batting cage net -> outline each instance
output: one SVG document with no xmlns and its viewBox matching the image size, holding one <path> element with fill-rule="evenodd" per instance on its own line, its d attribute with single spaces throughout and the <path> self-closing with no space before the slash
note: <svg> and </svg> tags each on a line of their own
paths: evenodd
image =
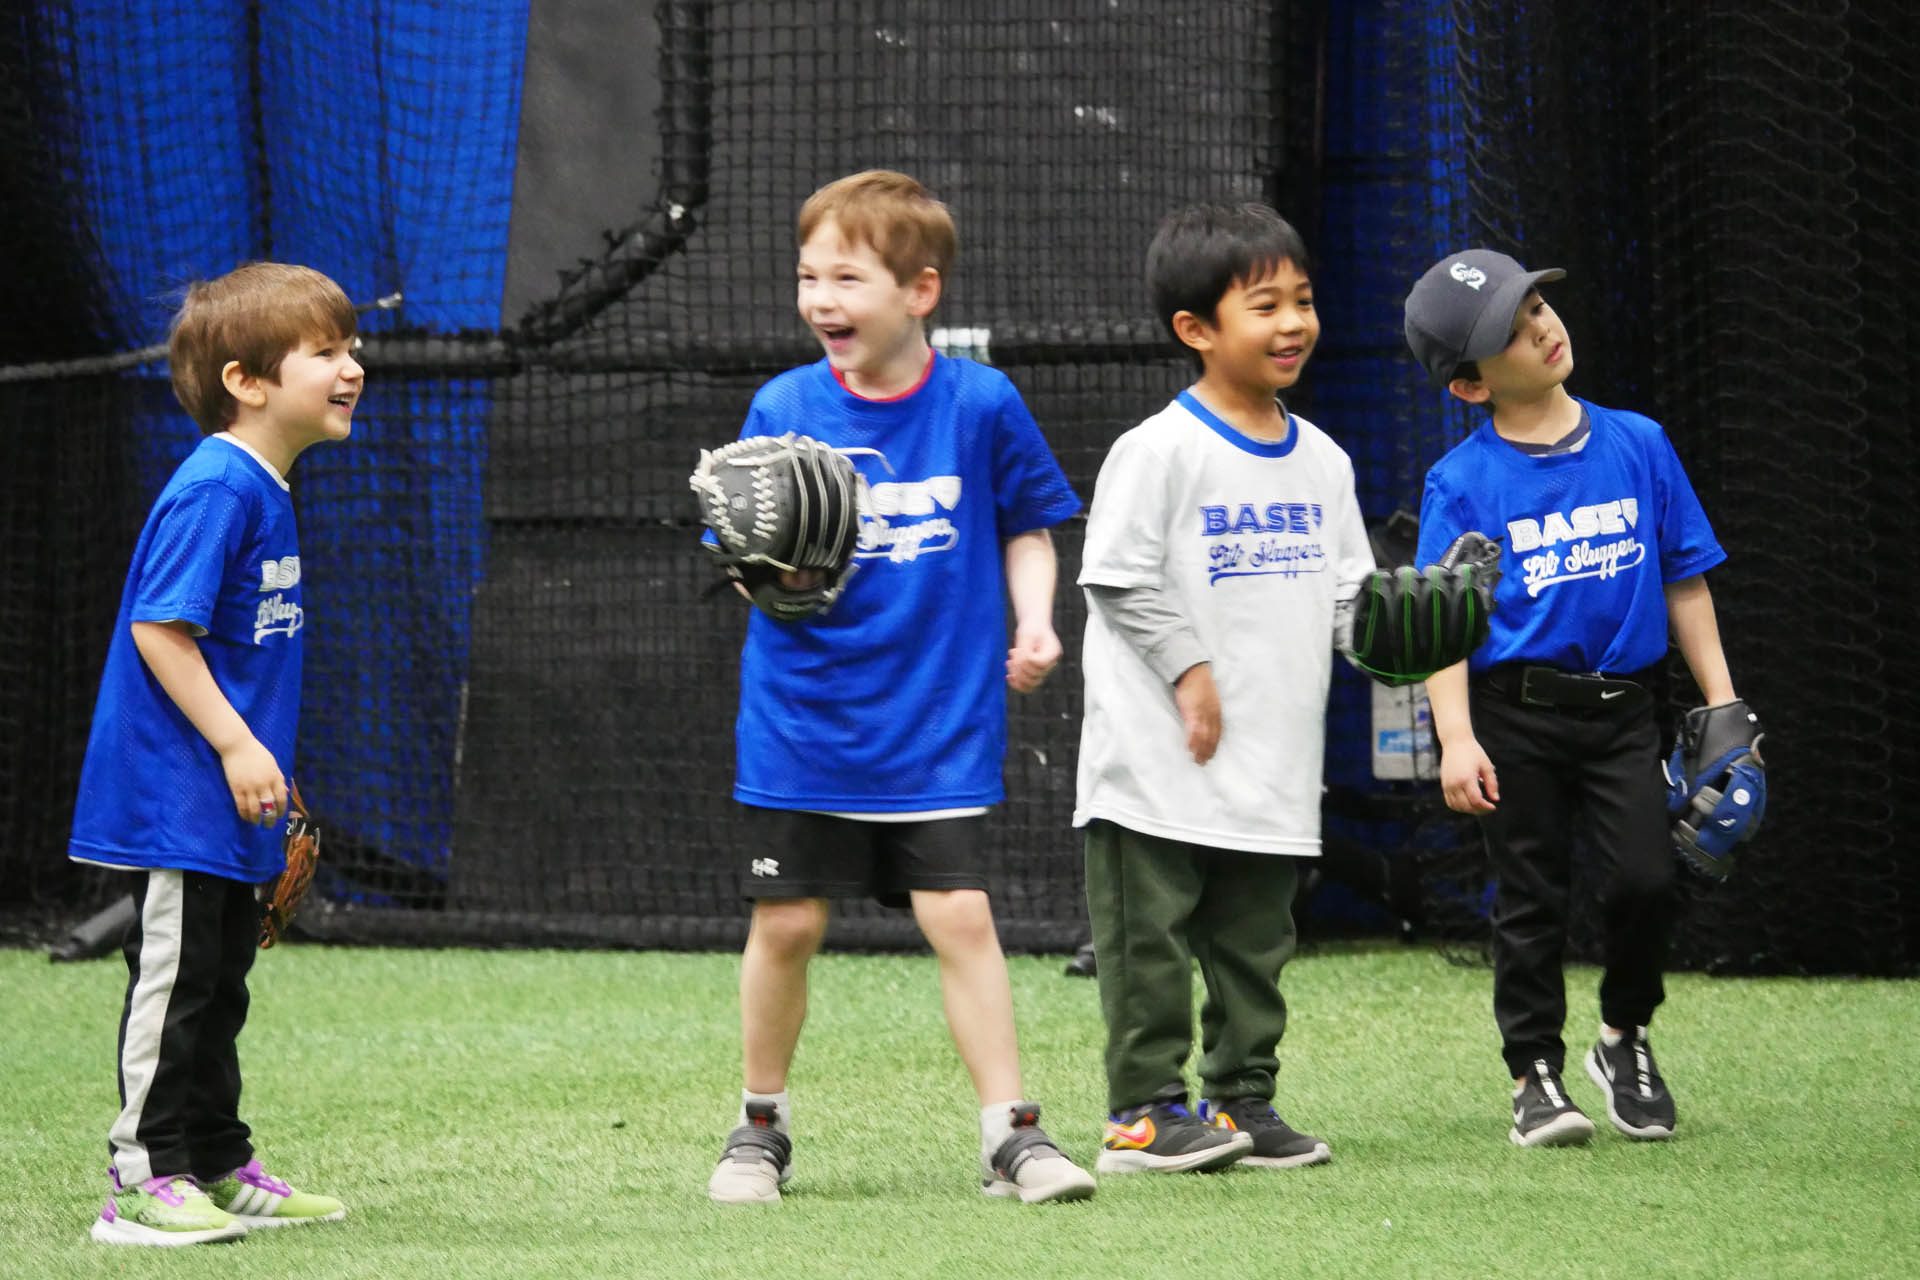
<svg viewBox="0 0 1920 1280">
<path fill-rule="evenodd" d="M 1888 0 L 1843 11 L 1652 3 L 1241 2 L 732 0 L 639 6 L 607 0 L 165 5 L 10 4 L 0 152 L 21 178 L 0 195 L 0 231 L 22 249 L 0 327 L 0 481 L 8 536 L 0 609 L 13 643 L 0 652 L 0 903 L 44 923 L 99 909 L 117 889 L 63 857 L 95 685 L 134 533 L 160 484 L 196 441 L 152 349 L 184 283 L 263 256 L 322 268 L 362 303 L 367 385 L 351 444 L 310 451 L 294 477 L 311 613 L 298 779 L 326 833 L 308 937 L 378 942 L 721 948 L 744 937 L 744 836 L 730 791 L 741 604 L 713 588 L 685 481 L 700 448 L 731 440 L 759 383 L 817 355 L 792 307 L 793 215 L 813 188 L 864 167 L 912 172 L 954 209 L 963 249 L 933 323 L 936 345 L 1006 370 L 1085 499 L 1109 444 L 1189 380 L 1150 316 L 1139 275 L 1145 245 L 1166 210 L 1194 199 L 1269 199 L 1308 232 L 1326 335 L 1294 407 L 1347 446 L 1383 555 L 1405 548 L 1424 469 L 1472 425 L 1421 378 L 1401 347 L 1400 298 L 1427 262 L 1468 241 L 1570 271 L 1556 300 L 1580 351 L 1579 391 L 1666 422 L 1732 558 L 1712 581 L 1739 688 L 1767 720 L 1775 792 L 1764 831 L 1725 887 L 1689 890 L 1680 963 L 1746 970 L 1901 971 L 1916 957 L 1915 870 L 1900 856 L 1909 682 L 1887 654 L 1906 627 L 1915 378 L 1902 291 L 1914 282 L 1912 40 Z M 1471 956 L 1486 931 L 1486 871 L 1474 832 L 1438 805 L 1421 707 L 1339 671 L 1329 720 L 1327 848 L 1309 908 L 1438 937 Z M 1086 935 L 1072 802 L 1079 708 L 1079 523 L 1058 528 L 1063 671 L 1012 707 L 1006 802 L 991 818 L 988 863 L 1002 939 L 1013 949 L 1069 949 Z M 839 947 L 914 946 L 907 915 L 848 903 L 829 937 Z"/>
</svg>

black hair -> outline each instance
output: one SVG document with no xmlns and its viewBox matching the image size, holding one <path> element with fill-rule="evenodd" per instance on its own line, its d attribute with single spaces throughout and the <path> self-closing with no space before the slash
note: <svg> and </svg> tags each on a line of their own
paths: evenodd
<svg viewBox="0 0 1920 1280">
<path fill-rule="evenodd" d="M 1256 201 L 1236 204 L 1199 204 L 1177 210 L 1163 219 L 1147 252 L 1146 277 L 1156 315 L 1177 342 L 1172 318 L 1182 310 L 1216 323 L 1218 302 L 1236 284 L 1256 280 L 1283 262 L 1291 262 L 1302 274 L 1311 275 L 1308 251 L 1301 234 L 1272 208 Z"/>
<path fill-rule="evenodd" d="M 1455 379 L 1464 378 L 1477 383 L 1482 380 L 1478 361 L 1461 361 L 1455 367 L 1448 380 L 1450 382 Z"/>
</svg>

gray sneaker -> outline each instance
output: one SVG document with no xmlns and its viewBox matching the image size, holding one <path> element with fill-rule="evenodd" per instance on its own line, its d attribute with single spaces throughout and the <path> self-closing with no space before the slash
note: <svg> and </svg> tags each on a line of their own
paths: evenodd
<svg viewBox="0 0 1920 1280">
<path fill-rule="evenodd" d="M 1240 1163 L 1250 1167 L 1284 1168 L 1319 1164 L 1330 1161 L 1330 1147 L 1322 1139 L 1294 1130 L 1280 1118 L 1268 1100 L 1255 1097 L 1240 1097 L 1217 1102 L 1203 1098 L 1200 1104 L 1200 1118 L 1220 1130 L 1236 1131 L 1252 1138 L 1251 1148 Z"/>
<path fill-rule="evenodd" d="M 782 1186 L 791 1178 L 791 1144 L 789 1136 L 775 1127 L 777 1108 L 769 1103 L 749 1102 L 745 1107 L 747 1122 L 730 1133 L 721 1159 L 710 1178 L 708 1188 L 710 1197 L 717 1202 L 739 1204 L 780 1202 Z"/>
<path fill-rule="evenodd" d="M 1109 1117 L 1101 1153 L 1094 1168 L 1101 1173 L 1205 1171 L 1223 1168 L 1244 1158 L 1253 1148 L 1253 1138 L 1247 1133 L 1214 1128 L 1192 1114 L 1183 1103 L 1170 1101 L 1131 1107 Z"/>
<path fill-rule="evenodd" d="M 1039 1126 L 1039 1105 L 1024 1101 L 1014 1107 L 1012 1134 L 997 1148 L 990 1162 L 983 1160 L 982 1191 L 986 1196 L 1016 1198 L 1026 1203 L 1082 1200 L 1093 1196 L 1096 1187 L 1093 1176 L 1066 1157 Z"/>
</svg>

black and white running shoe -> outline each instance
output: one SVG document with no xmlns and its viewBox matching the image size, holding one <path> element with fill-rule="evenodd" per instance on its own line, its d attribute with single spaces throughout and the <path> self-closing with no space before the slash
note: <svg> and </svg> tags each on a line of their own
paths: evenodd
<svg viewBox="0 0 1920 1280">
<path fill-rule="evenodd" d="M 1615 1127 L 1630 1138 L 1653 1141 L 1673 1136 L 1676 1124 L 1675 1105 L 1653 1060 L 1645 1026 L 1639 1026 L 1611 1047 L 1598 1040 L 1584 1059 L 1587 1073 L 1606 1095 L 1607 1114 Z"/>
<path fill-rule="evenodd" d="M 1558 1073 L 1546 1060 L 1536 1060 L 1530 1067 L 1521 1086 L 1513 1093 L 1513 1125 L 1509 1137 L 1513 1143 L 1523 1146 L 1564 1146 L 1586 1143 L 1595 1132 L 1591 1120 L 1567 1097 Z"/>
</svg>

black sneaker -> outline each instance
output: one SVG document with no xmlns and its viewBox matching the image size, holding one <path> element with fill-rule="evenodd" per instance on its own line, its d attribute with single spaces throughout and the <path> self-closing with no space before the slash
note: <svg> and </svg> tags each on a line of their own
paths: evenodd
<svg viewBox="0 0 1920 1280">
<path fill-rule="evenodd" d="M 709 1180 L 709 1197 L 721 1203 L 779 1203 L 781 1196 L 780 1188 L 791 1177 L 791 1144 L 789 1136 L 775 1127 L 777 1107 L 769 1103 L 750 1102 L 745 1105 L 746 1122 L 730 1133 L 721 1160 Z"/>
<path fill-rule="evenodd" d="M 1173 1172 L 1221 1169 L 1243 1158 L 1253 1147 L 1253 1137 L 1243 1132 L 1218 1129 L 1195 1117 L 1182 1102 L 1163 1102 L 1129 1108 L 1108 1118 L 1102 1150 L 1094 1168 L 1101 1173 L 1123 1173 L 1141 1171 Z"/>
<path fill-rule="evenodd" d="M 1039 1126 L 1039 1106 L 1023 1101 L 1014 1107 L 1012 1134 L 997 1148 L 990 1161 L 983 1161 L 982 1192 L 989 1197 L 1013 1197 L 1027 1203 L 1082 1200 L 1094 1195 L 1095 1179 L 1066 1156 Z"/>
<path fill-rule="evenodd" d="M 1593 1136 L 1593 1123 L 1567 1097 L 1558 1074 L 1545 1060 L 1536 1060 L 1530 1067 L 1522 1085 L 1513 1094 L 1513 1127 L 1509 1136 L 1513 1143 L 1524 1146 L 1561 1146 L 1585 1143 Z"/>
<path fill-rule="evenodd" d="M 1294 1130 L 1281 1119 L 1267 1100 L 1255 1097 L 1240 1097 L 1217 1103 L 1203 1098 L 1200 1105 L 1200 1118 L 1218 1129 L 1237 1131 L 1252 1136 L 1252 1147 L 1239 1163 L 1247 1166 L 1280 1168 L 1320 1164 L 1330 1160 L 1330 1148 L 1323 1140 Z"/>
<path fill-rule="evenodd" d="M 1631 1037 L 1623 1035 L 1617 1045 L 1610 1047 L 1598 1040 L 1584 1059 L 1588 1075 L 1605 1093 L 1608 1116 L 1617 1129 L 1629 1137 L 1646 1140 L 1664 1139 L 1673 1136 L 1676 1123 L 1675 1105 L 1654 1062 L 1644 1026 L 1634 1028 Z"/>
</svg>

